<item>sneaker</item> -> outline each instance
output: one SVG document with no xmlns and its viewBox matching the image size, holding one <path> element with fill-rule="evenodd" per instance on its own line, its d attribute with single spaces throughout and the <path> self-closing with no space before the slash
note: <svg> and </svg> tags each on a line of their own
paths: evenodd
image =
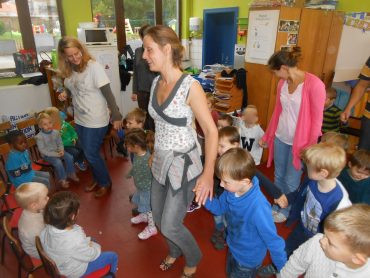
<svg viewBox="0 0 370 278">
<path fill-rule="evenodd" d="M 287 217 L 283 214 L 280 212 L 273 212 L 273 218 L 275 223 L 282 223 L 286 221 L 287 219 Z"/>
<path fill-rule="evenodd" d="M 211 241 L 212 243 L 216 243 L 218 237 L 224 233 L 222 232 L 224 231 L 220 230 L 215 229 L 213 235 L 212 233 Z"/>
<path fill-rule="evenodd" d="M 76 174 L 77 173 L 72 173 L 74 174 L 71 174 L 67 177 L 74 182 L 79 182 L 80 180 Z"/>
<path fill-rule="evenodd" d="M 147 226 L 142 232 L 138 234 L 138 236 L 141 240 L 145 240 L 151 237 L 152 236 L 156 235 L 158 232 L 157 233 L 157 228 L 155 227 L 151 227 Z"/>
<path fill-rule="evenodd" d="M 86 171 L 87 169 L 87 165 L 85 161 L 81 161 L 83 162 L 76 162 L 74 163 L 77 168 L 82 171 Z"/>
<path fill-rule="evenodd" d="M 148 221 L 147 215 L 144 213 L 140 213 L 140 214 L 132 218 L 131 217 L 131 222 L 132 224 L 147 223 Z"/>
<path fill-rule="evenodd" d="M 69 186 L 69 182 L 65 180 L 60 180 L 59 182 L 60 186 L 64 189 L 68 189 L 70 185 Z"/>
<path fill-rule="evenodd" d="M 258 276 L 264 278 L 272 277 L 272 276 L 277 274 L 278 272 L 274 265 L 270 264 L 269 265 L 263 266 L 260 267 L 257 271 Z"/>
<path fill-rule="evenodd" d="M 192 212 L 200 208 L 201 208 L 201 204 L 200 206 L 197 202 L 193 201 L 190 205 L 187 210 L 187 212 Z"/>
</svg>

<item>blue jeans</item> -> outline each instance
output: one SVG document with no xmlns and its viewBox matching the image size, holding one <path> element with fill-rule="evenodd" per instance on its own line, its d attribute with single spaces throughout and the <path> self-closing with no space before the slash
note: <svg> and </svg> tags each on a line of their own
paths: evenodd
<svg viewBox="0 0 370 278">
<path fill-rule="evenodd" d="M 45 185 L 50 189 L 50 176 L 49 172 L 41 171 L 34 171 L 35 174 L 33 178 L 32 177 L 32 182 L 36 182 L 41 183 Z"/>
<path fill-rule="evenodd" d="M 98 258 L 96 260 L 89 262 L 87 269 L 83 276 L 85 276 L 91 273 L 103 268 L 107 265 L 110 265 L 110 272 L 115 273 L 116 273 L 117 269 L 118 261 L 118 255 L 114 252 L 102 252 Z"/>
<path fill-rule="evenodd" d="M 89 128 L 81 126 L 76 124 L 75 128 L 79 138 L 79 143 L 82 148 L 86 158 L 92 170 L 93 178 L 101 187 L 107 187 L 111 185 L 111 179 L 106 165 L 103 159 L 100 154 L 100 149 L 103 143 L 104 138 L 109 127 L 107 126 L 100 128 Z"/>
<path fill-rule="evenodd" d="M 166 240 L 169 247 L 169 256 L 173 258 L 177 258 L 184 254 L 187 267 L 195 267 L 199 262 L 202 255 L 198 245 L 191 233 L 185 226 L 183 222 L 187 213 L 187 209 L 194 197 L 193 187 L 195 187 L 196 179 L 184 185 L 178 192 L 174 193 L 172 188 L 169 184 L 163 185 L 159 183 L 153 178 L 151 193 L 152 212 L 154 221 L 156 225 L 161 231 Z"/>
<path fill-rule="evenodd" d="M 230 278 L 249 278 L 256 277 L 257 273 L 257 269 L 258 267 L 253 268 L 247 267 L 242 265 L 238 262 L 236 260 L 233 256 L 230 251 L 229 251 L 227 255 L 227 262 L 226 269 L 227 277 Z"/>
<path fill-rule="evenodd" d="M 83 150 L 78 146 L 65 146 L 64 148 L 66 152 L 67 152 L 73 156 L 74 160 L 74 162 L 81 163 L 83 162 L 85 158 L 84 155 Z"/>
<path fill-rule="evenodd" d="M 51 164 L 54 168 L 56 174 L 57 180 L 66 180 L 68 174 L 68 176 L 75 173 L 74 163 L 73 160 L 73 156 L 70 154 L 66 152 L 63 153 L 65 154 L 61 157 L 54 157 L 46 156 L 45 155 L 44 160 Z M 65 163 L 65 167 L 62 160 L 63 159 Z"/>
<path fill-rule="evenodd" d="M 303 226 L 301 222 L 301 220 L 300 219 L 296 226 L 288 237 L 285 241 L 285 249 L 288 258 L 298 247 L 312 237 L 306 234 Z"/>
<path fill-rule="evenodd" d="M 275 184 L 285 195 L 296 190 L 299 186 L 302 173 L 302 169 L 297 170 L 293 165 L 293 161 L 292 146 L 284 143 L 275 137 L 274 146 Z M 278 211 L 283 214 L 287 217 L 289 214 L 290 206 L 284 209 L 280 209 L 278 206 L 274 205 L 273 209 Z"/>
</svg>

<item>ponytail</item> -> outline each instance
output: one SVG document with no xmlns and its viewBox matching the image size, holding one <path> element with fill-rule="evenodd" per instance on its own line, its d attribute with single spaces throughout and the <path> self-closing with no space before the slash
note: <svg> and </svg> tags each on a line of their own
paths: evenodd
<svg viewBox="0 0 370 278">
<path fill-rule="evenodd" d="M 280 70 L 281 66 L 284 65 L 290 67 L 296 67 L 299 59 L 301 56 L 301 48 L 297 46 L 296 46 L 291 49 L 287 50 L 281 50 L 273 54 L 268 61 L 268 65 L 271 70 Z"/>
</svg>

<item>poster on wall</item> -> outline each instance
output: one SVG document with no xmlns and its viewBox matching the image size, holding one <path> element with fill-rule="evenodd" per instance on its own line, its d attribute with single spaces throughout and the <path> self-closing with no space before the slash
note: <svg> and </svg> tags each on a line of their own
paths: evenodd
<svg viewBox="0 0 370 278">
<path fill-rule="evenodd" d="M 248 36 L 247 46 L 245 60 L 247 62 L 261 64 L 266 64 L 270 56 L 274 53 L 277 31 L 279 15 L 279 10 L 265 10 L 261 11 L 255 10 L 257 11 L 250 11 L 249 17 Z"/>
<path fill-rule="evenodd" d="M 280 20 L 279 23 L 279 27 L 278 31 L 281 32 L 287 32 L 294 33 L 298 33 L 299 27 L 299 21 L 293 20 Z"/>
</svg>

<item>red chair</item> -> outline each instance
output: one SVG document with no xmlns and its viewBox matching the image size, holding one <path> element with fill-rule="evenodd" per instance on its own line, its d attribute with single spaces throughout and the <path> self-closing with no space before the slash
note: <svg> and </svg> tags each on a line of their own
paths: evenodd
<svg viewBox="0 0 370 278">
<path fill-rule="evenodd" d="M 36 247 L 46 272 L 50 277 L 55 278 L 66 278 L 60 274 L 58 269 L 55 263 L 46 253 L 43 248 L 39 237 L 37 235 L 35 239 L 36 245 Z M 86 278 L 99 278 L 107 276 L 115 277 L 114 273 L 110 272 L 110 265 L 106 265 L 105 267 L 87 275 L 83 277 Z"/>
<path fill-rule="evenodd" d="M 11 231 L 12 231 L 11 225 L 7 217 L 3 217 L 3 228 L 6 236 L 13 251 L 13 252 L 16 256 L 18 263 L 18 278 L 21 278 L 22 270 L 26 271 L 27 275 L 26 277 L 28 277 L 34 272 L 42 267 L 42 265 L 41 260 L 35 259 L 37 258 L 32 258 L 27 254 L 24 251 L 18 239 L 15 238 Z"/>
</svg>

